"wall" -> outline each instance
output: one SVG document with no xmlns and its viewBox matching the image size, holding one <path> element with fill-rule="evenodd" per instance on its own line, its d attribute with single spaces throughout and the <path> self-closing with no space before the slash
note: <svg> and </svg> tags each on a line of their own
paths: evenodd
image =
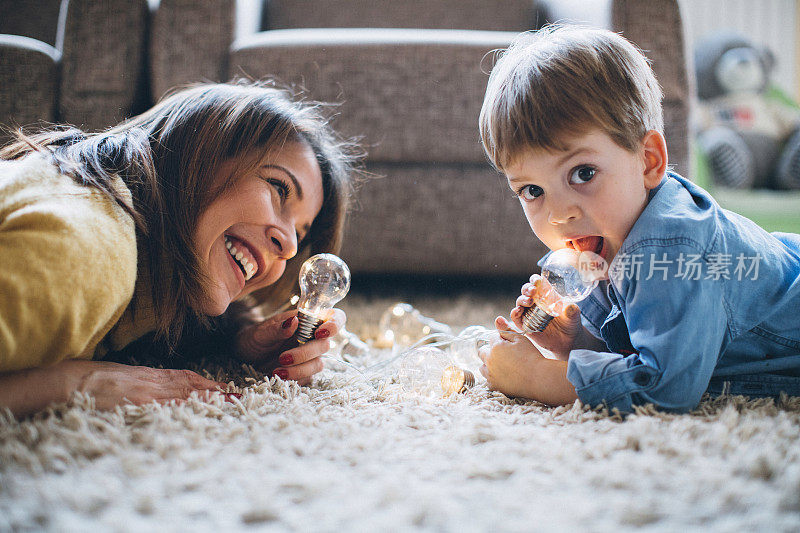
<svg viewBox="0 0 800 533">
<path fill-rule="evenodd" d="M 775 55 L 777 62 L 773 77 L 776 83 L 789 94 L 800 100 L 800 84 L 798 80 L 798 63 L 800 59 L 798 52 L 798 42 L 800 38 L 798 11 L 799 0 L 678 0 L 682 12 L 689 51 L 693 50 L 694 43 L 708 33 L 723 28 L 731 29 L 743 34 L 754 42 L 768 47 Z"/>
</svg>

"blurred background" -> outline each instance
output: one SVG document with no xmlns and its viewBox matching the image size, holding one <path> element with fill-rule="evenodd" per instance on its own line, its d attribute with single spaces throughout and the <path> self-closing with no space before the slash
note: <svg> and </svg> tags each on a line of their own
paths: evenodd
<svg viewBox="0 0 800 533">
<path fill-rule="evenodd" d="M 471 286 L 486 285 L 488 279 L 510 279 L 514 287 L 536 270 L 536 261 L 547 251 L 532 233 L 502 178 L 488 165 L 479 142 L 477 119 L 494 51 L 505 47 L 516 34 L 555 21 L 596 25 L 620 32 L 646 52 L 663 87 L 666 133 L 673 169 L 709 188 L 722 205 L 750 217 L 767 229 L 800 232 L 800 83 L 799 0 L 37 0 L 0 0 L 0 123 L 10 127 L 65 123 L 91 131 L 106 128 L 149 107 L 172 86 L 200 81 L 223 81 L 235 76 L 273 78 L 309 99 L 335 102 L 332 125 L 345 135 L 359 137 L 368 153 L 364 168 L 374 176 L 357 190 L 356 207 L 348 223 L 342 256 L 359 279 L 422 275 L 408 287 L 448 285 L 458 280 Z"/>
</svg>

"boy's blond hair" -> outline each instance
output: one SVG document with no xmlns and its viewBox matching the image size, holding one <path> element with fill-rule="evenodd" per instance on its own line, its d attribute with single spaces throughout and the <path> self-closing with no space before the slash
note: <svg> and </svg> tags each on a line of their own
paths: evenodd
<svg viewBox="0 0 800 533">
<path fill-rule="evenodd" d="M 635 46 L 618 34 L 605 30 L 576 26 L 549 25 L 538 31 L 520 34 L 503 53 L 491 72 L 479 120 L 480 133 L 484 148 L 492 164 L 501 172 L 525 149 L 564 150 L 563 139 L 567 136 L 582 133 L 593 127 L 600 128 L 622 147 L 632 151 L 636 150 L 648 130 L 657 130 L 663 134 L 662 92 L 647 59 Z"/>
</svg>

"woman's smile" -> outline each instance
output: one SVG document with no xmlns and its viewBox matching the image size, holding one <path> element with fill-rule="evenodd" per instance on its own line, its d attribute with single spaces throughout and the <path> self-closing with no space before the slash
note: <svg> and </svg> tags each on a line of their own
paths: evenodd
<svg viewBox="0 0 800 533">
<path fill-rule="evenodd" d="M 234 267 L 234 270 L 242 275 L 243 284 L 253 278 L 259 271 L 258 262 L 254 255 L 249 248 L 247 244 L 236 238 L 225 234 L 224 238 L 225 244 Z"/>
</svg>

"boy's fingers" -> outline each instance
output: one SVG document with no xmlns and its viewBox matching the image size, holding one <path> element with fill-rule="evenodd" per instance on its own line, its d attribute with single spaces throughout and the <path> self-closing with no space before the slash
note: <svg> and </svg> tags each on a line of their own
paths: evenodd
<svg viewBox="0 0 800 533">
<path fill-rule="evenodd" d="M 521 334 L 511 330 L 502 330 L 498 328 L 498 332 L 501 339 L 506 340 L 511 342 L 515 342 L 521 339 L 525 339 L 525 336 Z"/>
<path fill-rule="evenodd" d="M 533 274 L 530 278 L 529 280 L 534 289 L 537 287 L 540 282 L 542 278 L 540 274 Z"/>
<path fill-rule="evenodd" d="M 496 318 L 495 323 L 496 328 L 498 332 L 503 331 L 508 331 L 517 334 L 521 334 L 522 330 L 521 324 L 518 325 L 516 322 L 510 322 L 504 317 L 501 316 Z"/>
<path fill-rule="evenodd" d="M 498 316 L 495 320 L 495 326 L 498 331 L 511 331 L 512 329 L 509 325 L 508 321 L 503 316 Z"/>
<path fill-rule="evenodd" d="M 531 307 L 534 303 L 532 298 L 528 296 L 524 295 L 522 295 L 517 298 L 515 303 L 517 307 Z"/>
<path fill-rule="evenodd" d="M 531 283 L 526 283 L 526 284 L 522 286 L 521 291 L 522 294 L 528 296 L 533 296 L 535 293 L 535 285 Z"/>
<path fill-rule="evenodd" d="M 486 362 L 486 358 L 488 354 L 488 347 L 483 347 L 479 348 L 477 353 L 480 360 L 484 363 Z"/>
</svg>

